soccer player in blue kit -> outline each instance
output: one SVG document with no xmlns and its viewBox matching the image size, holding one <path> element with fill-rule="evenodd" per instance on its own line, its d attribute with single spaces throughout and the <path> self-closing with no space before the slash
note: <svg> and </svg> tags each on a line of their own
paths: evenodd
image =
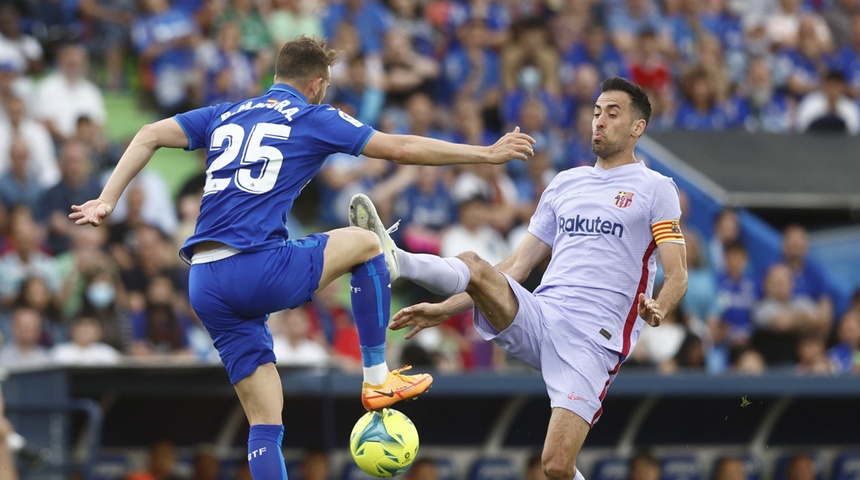
<svg viewBox="0 0 860 480">
<path fill-rule="evenodd" d="M 206 180 L 195 232 L 180 249 L 180 256 L 190 264 L 189 293 L 191 304 L 212 337 L 251 426 L 248 443 L 250 468 L 254 479 L 287 479 L 281 451 L 283 392 L 272 349 L 272 338 L 266 322 L 270 312 L 299 307 L 338 276 L 351 272 L 352 308 L 359 333 L 364 369 L 362 402 L 368 410 L 377 410 L 426 391 L 433 379 L 427 374 L 404 375 L 401 368 L 390 372 L 385 362 L 385 335 L 390 313 L 390 274 L 378 236 L 361 228 L 347 227 L 290 240 L 285 220 L 300 190 L 316 175 L 327 156 L 334 153 L 362 154 L 405 164 L 433 165 L 486 163 L 501 164 L 513 159 L 526 160 L 533 152 L 534 139 L 516 129 L 488 147 L 457 144 L 417 136 L 385 134 L 363 124 L 335 108 L 320 104 L 330 82 L 330 66 L 337 61 L 337 52 L 326 48 L 324 41 L 302 36 L 285 44 L 278 55 L 273 86 L 262 97 L 193 110 L 141 127 L 112 173 L 99 198 L 72 207 L 70 217 L 79 225 L 102 225 L 124 190 L 160 147 L 208 150 Z"/>
</svg>

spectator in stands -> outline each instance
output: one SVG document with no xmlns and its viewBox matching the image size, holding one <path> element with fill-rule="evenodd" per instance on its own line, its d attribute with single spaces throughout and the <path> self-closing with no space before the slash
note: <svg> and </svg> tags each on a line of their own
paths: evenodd
<svg viewBox="0 0 860 480">
<path fill-rule="evenodd" d="M 477 197 L 483 199 L 489 208 L 483 213 L 485 221 L 492 227 L 505 236 L 515 224 L 519 220 L 529 213 L 531 202 L 526 205 L 520 200 L 514 180 L 506 173 L 506 166 L 480 165 L 464 167 L 455 179 L 451 189 L 451 194 L 454 200 L 459 203 Z"/>
<path fill-rule="evenodd" d="M 16 93 L 2 98 L 6 121 L 0 121 L 0 145 L 8 146 L 12 144 L 14 138 L 23 138 L 29 149 L 30 155 L 29 167 L 41 187 L 46 189 L 54 185 L 60 178 L 60 172 L 57 162 L 55 146 L 51 137 L 45 126 L 28 115 L 26 101 Z M 9 151 L 4 148 L 0 150 L 0 172 L 6 170 L 10 163 Z"/>
<path fill-rule="evenodd" d="M 828 47 L 832 44 L 832 36 L 825 20 L 819 15 L 815 13 L 804 12 L 802 0 L 779 0 L 778 5 L 767 14 L 765 22 L 765 29 L 769 42 L 775 50 L 796 47 L 800 42 L 801 23 L 806 19 L 809 21 L 818 40 Z"/>
<path fill-rule="evenodd" d="M 73 319 L 69 328 L 71 341 L 59 343 L 53 346 L 50 353 L 53 360 L 63 365 L 107 365 L 116 364 L 120 359 L 120 353 L 112 347 L 102 342 L 103 334 L 101 323 L 96 318 L 83 314 L 79 314 Z"/>
<path fill-rule="evenodd" d="M 10 249 L 0 256 L 0 269 L 3 273 L 0 277 L 0 305 L 7 306 L 11 305 L 20 293 L 21 286 L 26 278 L 33 276 L 39 276 L 44 279 L 52 293 L 58 292 L 61 282 L 54 259 L 40 249 L 42 243 L 41 234 L 29 208 L 20 206 L 11 210 L 9 217 Z"/>
<path fill-rule="evenodd" d="M 796 126 L 797 131 L 802 132 L 844 134 L 857 135 L 860 131 L 860 109 L 855 100 L 849 97 L 845 76 L 841 71 L 833 70 L 826 75 L 821 83 L 820 88 L 805 95 L 798 104 Z"/>
<path fill-rule="evenodd" d="M 468 22 L 458 28 L 456 37 L 458 41 L 445 55 L 442 61 L 442 94 L 439 99 L 446 104 L 454 104 L 461 99 L 476 101 L 481 107 L 482 111 L 498 107 L 501 98 L 500 61 L 496 52 L 486 46 L 488 31 L 484 21 L 476 19 Z"/>
<path fill-rule="evenodd" d="M 781 263 L 770 267 L 765 278 L 763 298 L 757 303 L 753 310 L 753 320 L 756 325 L 752 343 L 763 355 L 769 366 L 785 366 L 797 363 L 797 344 L 801 333 L 813 331 L 816 307 L 811 298 L 793 295 L 794 283 L 791 268 Z"/>
<path fill-rule="evenodd" d="M 791 270 L 793 282 L 793 297 L 804 297 L 813 302 L 816 308 L 811 319 L 812 323 L 807 326 L 808 330 L 816 332 L 825 337 L 830 335 L 833 321 L 834 310 L 832 297 L 823 271 L 818 266 L 811 263 L 808 257 L 808 249 L 809 243 L 807 230 L 802 225 L 794 224 L 784 228 L 782 242 L 782 260 Z"/>
<path fill-rule="evenodd" d="M 713 223 L 713 232 L 707 246 L 708 251 L 707 254 L 710 264 L 717 272 L 726 268 L 726 249 L 729 244 L 740 241 L 741 227 L 737 212 L 733 209 L 729 208 L 723 208 L 716 216 Z"/>
<path fill-rule="evenodd" d="M 11 336 L 0 348 L 0 365 L 6 368 L 12 368 L 42 366 L 50 362 L 49 350 L 39 344 L 42 337 L 43 327 L 43 322 L 39 312 L 31 308 L 19 307 L 13 310 L 12 315 Z"/>
<path fill-rule="evenodd" d="M 104 342 L 116 349 L 123 352 L 127 350 L 130 342 L 131 328 L 128 307 L 125 301 L 125 292 L 114 265 L 107 264 L 107 262 L 98 262 L 81 271 L 82 288 L 78 302 L 82 314 L 97 319 L 101 325 Z"/>
<path fill-rule="evenodd" d="M 381 59 L 384 73 L 381 87 L 385 90 L 387 104 L 401 105 L 417 93 L 429 93 L 433 91 L 435 82 L 440 74 L 440 69 L 437 61 L 433 56 L 422 54 L 415 50 L 407 32 L 396 29 L 391 29 L 384 35 L 384 48 L 381 54 Z"/>
<path fill-rule="evenodd" d="M 732 373 L 743 375 L 760 375 L 764 373 L 767 367 L 765 359 L 759 351 L 750 346 L 740 346 L 734 348 L 730 351 L 731 369 Z"/>
<path fill-rule="evenodd" d="M 337 85 L 332 92 L 332 104 L 338 106 L 344 111 L 363 123 L 374 126 L 378 125 L 383 106 L 386 100 L 386 94 L 368 73 L 365 55 L 357 54 L 348 59 L 348 73 L 345 81 Z"/>
<path fill-rule="evenodd" d="M 329 3 L 325 9 L 323 16 L 323 30 L 326 38 L 333 38 L 340 25 L 346 23 L 353 25 L 357 29 L 359 50 L 363 53 L 374 55 L 383 51 L 384 37 L 390 28 L 390 15 L 382 3 L 376 0 L 341 0 L 343 1 Z"/>
<path fill-rule="evenodd" d="M 110 91 L 122 91 L 126 86 L 126 80 L 123 71 L 123 62 L 127 54 L 130 37 L 130 28 L 136 9 L 135 2 L 130 0 L 113 1 L 99 0 L 79 0 L 80 15 L 87 24 L 89 35 L 87 41 L 88 48 L 97 55 L 102 62 L 105 72 L 104 86 Z"/>
<path fill-rule="evenodd" d="M 815 480 L 818 476 L 818 466 L 816 461 L 811 454 L 804 452 L 798 452 L 791 457 L 788 461 L 785 473 L 786 480 Z"/>
<path fill-rule="evenodd" d="M 318 334 L 311 334 L 312 338 L 322 335 L 328 340 L 332 348 L 331 360 L 344 371 L 350 372 L 361 371 L 361 354 L 358 341 L 358 333 L 351 312 L 338 297 L 338 293 L 346 284 L 344 279 L 338 279 L 316 293 L 314 301 L 308 304 L 308 308 L 315 321 L 315 329 Z"/>
<path fill-rule="evenodd" d="M 809 17 L 803 17 L 799 25 L 798 36 L 798 42 L 796 46 L 780 50 L 776 58 L 775 73 L 776 84 L 786 89 L 787 93 L 799 99 L 818 88 L 826 73 L 832 61 L 830 57 L 830 50 L 821 39 L 815 28 L 813 20 Z"/>
<path fill-rule="evenodd" d="M 488 217 L 492 208 L 488 200 L 479 193 L 458 201 L 459 222 L 448 229 L 442 237 L 440 249 L 440 257 L 453 257 L 464 251 L 471 251 L 475 252 L 492 265 L 496 265 L 509 255 L 509 247 L 503 236 L 489 224 Z"/>
<path fill-rule="evenodd" d="M 744 480 L 748 478 L 744 460 L 737 456 L 726 456 L 717 460 L 714 470 L 714 480 Z"/>
<path fill-rule="evenodd" d="M 132 181 L 129 188 L 120 198 L 112 215 L 112 227 L 124 224 L 124 228 L 119 226 L 115 228 L 128 230 L 143 224 L 154 226 L 167 235 L 173 234 L 178 226 L 178 222 L 174 201 L 167 182 L 161 174 L 148 170 L 144 170 Z"/>
<path fill-rule="evenodd" d="M 310 319 L 307 310 L 303 307 L 290 310 L 285 310 L 271 314 L 268 321 L 273 339 L 273 348 L 278 365 L 305 366 L 326 366 L 328 359 L 328 353 L 323 345 L 312 340 L 309 335 L 310 329 Z"/>
<path fill-rule="evenodd" d="M 630 364 L 654 368 L 663 373 L 671 373 L 678 369 L 676 360 L 689 336 L 694 336 L 687 325 L 684 310 L 678 308 L 665 317 L 659 328 L 643 328 L 635 348 L 630 356 Z"/>
<path fill-rule="evenodd" d="M 547 480 L 544 472 L 543 471 L 540 452 L 537 452 L 531 455 L 527 458 L 523 480 Z"/>
<path fill-rule="evenodd" d="M 531 74 L 538 79 L 536 87 L 550 98 L 557 98 L 561 93 L 558 74 L 560 60 L 558 52 L 550 40 L 549 31 L 544 21 L 538 18 L 528 18 L 516 22 L 512 27 L 512 40 L 501 50 L 501 73 L 503 77 L 503 89 L 507 94 L 523 87 L 527 92 L 532 93 L 523 83 L 523 67 L 531 67 L 537 75 Z"/>
<path fill-rule="evenodd" d="M 14 427 L 5 415 L 5 403 L 2 394 L 0 394 L 0 480 L 19 480 L 14 452 L 8 440 L 15 432 Z"/>
<path fill-rule="evenodd" d="M 132 340 L 129 351 L 133 356 L 141 358 L 153 357 L 170 358 L 188 358 L 192 356 L 188 336 L 188 330 L 191 324 L 191 320 L 185 310 L 184 306 L 175 294 L 176 287 L 168 277 L 157 276 L 151 279 L 147 288 L 144 309 L 132 314 Z"/>
<path fill-rule="evenodd" d="M 777 90 L 771 71 L 771 64 L 766 57 L 756 56 L 749 59 L 747 65 L 746 78 L 739 88 L 740 92 L 736 99 L 739 121 L 746 130 L 752 132 L 787 133 L 793 128 L 796 108 L 796 101 L 792 98 L 787 97 L 781 90 Z"/>
<path fill-rule="evenodd" d="M 720 130 L 730 127 L 731 119 L 729 115 L 720 105 L 717 90 L 714 83 L 715 81 L 701 65 L 694 65 L 683 75 L 680 81 L 683 94 L 683 99 L 676 113 L 675 128 L 686 130 L 698 130 L 705 131 Z"/>
<path fill-rule="evenodd" d="M 39 342 L 46 347 L 68 339 L 67 325 L 62 322 L 61 313 L 56 302 L 57 298 L 49 289 L 47 284 L 43 278 L 38 276 L 30 276 L 24 280 L 21 286 L 19 296 L 15 303 L 16 307 L 30 308 L 38 312 L 43 321 L 42 335 Z"/>
<path fill-rule="evenodd" d="M 404 166 L 411 173 L 409 182 L 402 191 L 391 190 L 385 195 L 381 195 L 378 188 L 374 190 L 373 196 L 379 204 L 394 203 L 392 218 L 402 221 L 399 233 L 405 247 L 413 252 L 438 254 L 441 244 L 441 239 L 445 230 L 457 221 L 457 210 L 456 205 L 448 192 L 452 179 L 450 170 L 425 166 L 412 167 Z"/>
<path fill-rule="evenodd" d="M 320 200 L 319 211 L 319 219 L 323 225 L 332 226 L 348 224 L 348 210 L 342 207 L 357 192 L 370 190 L 392 169 L 388 161 L 362 156 L 355 157 L 345 154 L 333 154 L 326 159 L 320 171 L 316 184 L 319 190 Z"/>
<path fill-rule="evenodd" d="M 711 358 L 713 371 L 721 371 L 727 367 L 729 350 L 732 346 L 748 344 L 752 336 L 754 328 L 752 320 L 752 312 L 757 299 L 757 289 L 754 281 L 747 272 L 748 260 L 748 252 L 743 243 L 735 241 L 728 244 L 725 249 L 725 267 L 717 273 L 717 292 L 718 306 L 720 314 L 717 320 L 709 323 L 710 336 L 713 343 Z"/>
<path fill-rule="evenodd" d="M 59 182 L 45 191 L 40 199 L 38 208 L 35 212 L 38 220 L 46 226 L 47 243 L 53 253 L 58 254 L 67 251 L 70 245 L 70 232 L 73 225 L 68 222 L 67 212 L 69 204 L 77 204 L 99 194 L 101 189 L 97 179 L 92 174 L 92 164 L 89 151 L 85 144 L 77 140 L 67 140 L 60 149 L 59 162 L 61 177 Z"/>
<path fill-rule="evenodd" d="M 160 439 L 152 442 L 149 446 L 148 453 L 147 467 L 145 471 L 130 472 L 123 480 L 184 480 L 177 474 L 178 458 L 178 454 L 176 446 L 172 441 Z"/>
<path fill-rule="evenodd" d="M 425 2 L 413 0 L 389 0 L 384 3 L 389 7 L 391 16 L 390 21 L 393 29 L 397 29 L 409 35 L 410 42 L 415 51 L 422 55 L 429 56 L 435 56 L 438 51 L 438 44 L 440 40 L 437 33 L 434 29 L 425 13 Z"/>
<path fill-rule="evenodd" d="M 4 2 L 0 7 L 0 49 L 13 52 L 18 57 L 17 61 L 24 66 L 23 73 L 29 76 L 34 76 L 40 74 L 44 67 L 44 52 L 41 44 L 37 39 L 23 30 L 26 20 L 21 9 L 22 5 L 15 2 Z"/>
<path fill-rule="evenodd" d="M 631 38 L 630 48 L 633 55 L 629 55 L 630 60 L 631 80 L 643 87 L 646 91 L 651 92 L 655 95 L 660 96 L 668 94 L 673 82 L 672 67 L 664 49 L 661 45 L 662 38 L 656 27 L 640 30 L 635 39 Z M 627 0 L 627 5 L 646 5 L 645 0 Z"/>
<path fill-rule="evenodd" d="M 185 292 L 184 286 L 187 281 L 187 270 L 178 257 L 170 248 L 169 239 L 159 229 L 146 225 L 140 225 L 126 236 L 124 248 L 116 248 L 112 249 L 112 255 L 126 257 L 121 260 L 117 257 L 117 262 L 129 262 L 120 265 L 123 284 L 130 295 L 129 306 L 132 310 L 139 311 L 142 305 L 142 296 L 154 279 L 161 276 L 167 277 L 173 285 L 179 289 L 175 297 L 185 299 L 185 295 L 178 292 Z"/>
<path fill-rule="evenodd" d="M 615 7 L 611 8 L 607 16 L 607 24 L 613 43 L 624 53 L 628 55 L 636 51 L 641 45 L 644 33 L 649 32 L 654 39 L 657 47 L 663 49 L 668 45 L 668 39 L 663 33 L 665 26 L 665 20 L 661 15 L 656 3 L 650 0 L 627 0 L 619 2 Z M 650 89 L 650 85 L 640 82 L 634 73 L 632 80 L 644 88 Z"/>
<path fill-rule="evenodd" d="M 406 476 L 405 480 L 438 480 L 440 479 L 435 462 L 429 458 L 423 457 L 415 460 L 413 464 L 410 468 Z"/>
<path fill-rule="evenodd" d="M 101 92 L 95 84 L 86 78 L 88 66 L 88 53 L 81 44 L 66 44 L 57 53 L 57 70 L 42 79 L 36 88 L 33 115 L 45 124 L 55 141 L 61 142 L 74 136 L 77 119 L 84 115 L 90 118 L 102 129 L 106 119 L 106 110 Z"/>
<path fill-rule="evenodd" d="M 629 68 L 624 58 L 611 42 L 605 28 L 598 21 L 588 25 L 582 37 L 572 48 L 564 52 L 562 59 L 563 69 L 577 70 L 584 65 L 589 65 L 597 69 L 601 78 L 608 78 L 613 76 L 630 77 Z"/>
<path fill-rule="evenodd" d="M 152 95 L 155 105 L 162 113 L 168 115 L 182 110 L 187 107 L 195 87 L 195 80 L 193 74 L 193 49 L 199 41 L 198 27 L 191 15 L 183 9 L 171 7 L 170 0 L 142 0 L 140 15 L 136 16 L 131 27 L 132 44 L 142 63 L 147 93 Z"/>
<path fill-rule="evenodd" d="M 240 49 L 242 30 L 237 22 L 225 22 L 220 26 L 215 44 L 208 46 L 212 49 L 198 56 L 204 80 L 203 85 L 203 105 L 212 105 L 227 102 L 236 102 L 253 96 L 257 89 L 258 80 L 257 69 L 253 62 L 251 57 Z"/>
<path fill-rule="evenodd" d="M 30 209 L 34 209 L 45 187 L 40 184 L 32 158 L 30 148 L 26 141 L 23 137 L 18 136 L 11 139 L 11 143 L 7 145 L 9 158 L 9 168 L 0 175 L 0 196 L 4 203 L 12 207 L 19 206 L 24 206 Z"/>
<path fill-rule="evenodd" d="M 216 455 L 214 446 L 209 445 L 202 445 L 197 447 L 192 458 L 192 474 L 190 480 L 222 480 L 220 458 Z"/>
<path fill-rule="evenodd" d="M 633 455 L 629 460 L 628 480 L 659 480 L 661 477 L 661 467 L 659 462 L 655 456 L 650 452 L 646 450 L 640 450 Z"/>
<path fill-rule="evenodd" d="M 273 0 L 272 8 L 265 17 L 266 26 L 274 44 L 278 48 L 288 41 L 292 40 L 301 35 L 316 37 L 323 37 L 322 22 L 309 3 L 299 0 Z"/>
<path fill-rule="evenodd" d="M 835 0 L 828 3 L 824 11 L 823 16 L 832 35 L 835 47 L 840 49 L 850 45 L 852 40 L 852 18 L 860 13 L 860 4 L 854 0 Z"/>
<path fill-rule="evenodd" d="M 843 316 L 837 328 L 837 344 L 828 350 L 827 355 L 835 373 L 840 374 L 855 374 L 860 373 L 860 312 L 853 310 L 849 310 Z"/>
<path fill-rule="evenodd" d="M 238 25 L 240 31 L 238 37 L 240 50 L 251 59 L 255 69 L 251 72 L 256 80 L 261 74 L 269 70 L 274 59 L 271 46 L 273 42 L 260 9 L 259 2 L 252 0 L 229 0 L 225 9 L 213 18 L 212 25 L 215 30 L 219 32 L 227 23 L 234 23 Z M 279 49 L 282 44 L 277 46 Z"/>
<path fill-rule="evenodd" d="M 707 254 L 696 236 L 686 236 L 688 275 L 688 291 L 681 303 L 685 311 L 690 317 L 691 327 L 697 332 L 703 333 L 707 326 L 719 322 L 719 309 L 715 271 L 708 265 Z"/>
<path fill-rule="evenodd" d="M 805 334 L 799 339 L 797 347 L 797 354 L 798 362 L 795 367 L 795 371 L 800 374 L 817 375 L 829 375 L 834 373 L 833 368 L 827 356 L 826 349 L 826 342 L 823 338 L 815 334 Z"/>
<path fill-rule="evenodd" d="M 309 450 L 304 453 L 301 463 L 301 474 L 300 478 L 304 480 L 328 480 L 330 477 L 329 457 L 324 450 Z"/>
<path fill-rule="evenodd" d="M 848 86 L 849 95 L 853 98 L 860 98 L 860 13 L 856 13 L 850 17 L 850 42 L 838 51 L 836 55 L 836 66 L 844 72 Z"/>
</svg>

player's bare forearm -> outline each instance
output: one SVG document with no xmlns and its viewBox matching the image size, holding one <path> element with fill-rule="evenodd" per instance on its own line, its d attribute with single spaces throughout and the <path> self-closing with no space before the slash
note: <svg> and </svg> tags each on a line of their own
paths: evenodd
<svg viewBox="0 0 860 480">
<path fill-rule="evenodd" d="M 435 139 L 412 135 L 393 135 L 377 132 L 373 134 L 361 152 L 368 156 L 388 159 L 401 164 L 432 165 L 475 164 L 481 163 L 502 164 L 514 159 L 526 160 L 534 154 L 533 146 L 536 141 L 530 136 L 520 132 L 518 126 L 514 131 L 507 133 L 491 146 L 479 146 L 453 143 Z"/>
<path fill-rule="evenodd" d="M 666 315 L 675 309 L 687 291 L 688 278 L 686 256 L 686 247 L 683 243 L 665 242 L 658 245 L 659 252 L 664 272 L 664 282 L 659 294 L 656 299 L 646 298 L 644 294 L 640 294 L 638 300 L 638 313 L 648 324 L 654 327 L 659 326 Z"/>
<path fill-rule="evenodd" d="M 673 311 L 678 305 L 686 293 L 688 283 L 686 270 L 671 273 L 671 275 L 666 274 L 663 285 L 656 299 L 657 302 L 664 317 Z"/>
</svg>

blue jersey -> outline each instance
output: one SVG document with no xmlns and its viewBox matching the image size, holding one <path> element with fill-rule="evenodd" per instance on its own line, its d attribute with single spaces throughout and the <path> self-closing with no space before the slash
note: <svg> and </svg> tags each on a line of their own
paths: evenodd
<svg viewBox="0 0 860 480">
<path fill-rule="evenodd" d="M 186 262 L 191 258 L 194 245 L 203 241 L 216 241 L 245 252 L 259 251 L 283 246 L 289 237 L 286 222 L 289 211 L 303 187 L 317 174 L 327 156 L 334 153 L 359 154 L 375 129 L 362 124 L 345 113 L 328 105 L 310 105 L 301 93 L 286 84 L 275 84 L 264 96 L 240 102 L 196 109 L 174 117 L 189 138 L 189 150 L 208 148 L 206 178 L 200 212 L 194 233 L 181 248 L 180 255 Z"/>
</svg>

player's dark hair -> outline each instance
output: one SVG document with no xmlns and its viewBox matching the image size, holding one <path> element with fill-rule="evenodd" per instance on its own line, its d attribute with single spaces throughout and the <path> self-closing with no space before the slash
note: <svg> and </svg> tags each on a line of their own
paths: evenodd
<svg viewBox="0 0 860 480">
<path fill-rule="evenodd" d="M 310 37 L 302 35 L 295 39 L 284 44 L 279 53 L 276 61 L 275 74 L 279 79 L 300 86 L 316 78 L 322 78 L 329 81 L 329 67 L 335 64 L 341 57 L 341 52 L 327 48 L 325 40 Z"/>
<path fill-rule="evenodd" d="M 650 101 L 646 92 L 639 86 L 630 82 L 623 78 L 615 76 L 604 80 L 601 85 L 601 92 L 614 91 L 621 91 L 627 93 L 631 98 L 631 108 L 635 118 L 645 120 L 646 126 L 650 120 L 652 109 Z"/>
</svg>

